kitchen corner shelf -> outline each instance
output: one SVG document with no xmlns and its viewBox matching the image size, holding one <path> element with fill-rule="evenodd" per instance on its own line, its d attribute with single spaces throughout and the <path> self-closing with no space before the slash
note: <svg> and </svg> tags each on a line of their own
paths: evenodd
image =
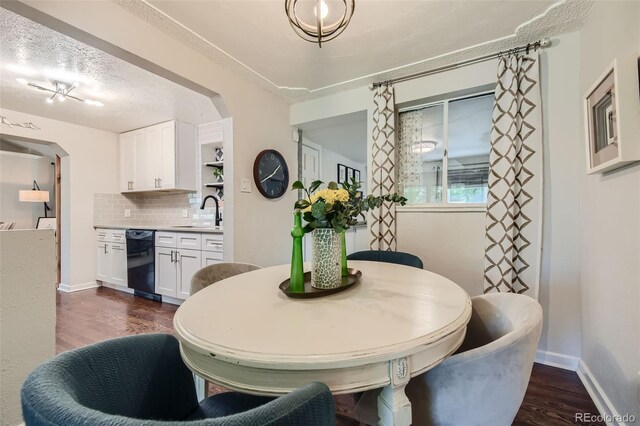
<svg viewBox="0 0 640 426">
<path fill-rule="evenodd" d="M 205 183 L 204 186 L 206 187 L 215 188 L 219 188 L 224 186 L 224 182 L 217 182 L 213 183 Z"/>
<path fill-rule="evenodd" d="M 204 163 L 205 166 L 210 167 L 219 168 L 223 168 L 223 161 L 217 161 L 213 162 L 208 162 Z"/>
</svg>

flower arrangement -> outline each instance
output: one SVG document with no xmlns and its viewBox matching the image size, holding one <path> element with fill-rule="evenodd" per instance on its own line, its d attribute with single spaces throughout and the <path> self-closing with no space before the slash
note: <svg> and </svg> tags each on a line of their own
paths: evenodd
<svg viewBox="0 0 640 426">
<path fill-rule="evenodd" d="M 303 190 L 307 196 L 295 202 L 294 208 L 303 211 L 303 218 L 307 223 L 304 227 L 305 234 L 319 228 L 333 228 L 338 234 L 356 224 L 359 217 L 365 218 L 364 213 L 371 209 L 380 207 L 384 201 L 406 205 L 407 199 L 395 193 L 391 195 L 376 196 L 370 195 L 363 197 L 360 183 L 354 179 L 350 182 L 342 182 L 341 187 L 335 182 L 328 182 L 326 189 L 317 189 L 324 183 L 318 180 L 313 182 L 307 189 L 301 181 L 294 182 L 291 190 Z"/>
</svg>

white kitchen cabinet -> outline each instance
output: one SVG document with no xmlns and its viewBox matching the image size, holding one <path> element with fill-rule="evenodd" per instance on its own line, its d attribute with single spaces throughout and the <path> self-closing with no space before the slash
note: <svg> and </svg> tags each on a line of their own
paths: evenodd
<svg viewBox="0 0 640 426">
<path fill-rule="evenodd" d="M 155 247 L 155 292 L 162 295 L 176 298 L 177 296 L 176 266 L 174 261 L 175 249 L 159 247 Z"/>
<path fill-rule="evenodd" d="M 370 249 L 370 234 L 368 230 L 367 226 L 359 226 L 354 228 L 354 233 L 353 252 L 368 250 Z"/>
<path fill-rule="evenodd" d="M 132 190 L 136 180 L 135 171 L 136 173 L 135 162 L 135 149 L 134 136 L 133 132 L 128 132 L 130 133 L 120 135 L 120 154 L 121 174 L 120 187 L 123 192 Z"/>
<path fill-rule="evenodd" d="M 124 240 L 124 230 L 100 230 L 97 234 L 96 257 L 96 280 L 120 286 L 126 287 L 128 282 L 127 277 L 127 266 L 126 243 Z"/>
<path fill-rule="evenodd" d="M 127 265 L 126 243 L 110 243 L 111 267 L 111 271 L 110 282 L 114 284 L 126 287 L 128 282 L 127 277 Z"/>
<path fill-rule="evenodd" d="M 201 269 L 201 251 L 197 250 L 178 249 L 177 252 L 177 281 L 176 285 L 177 291 L 177 298 L 182 299 L 186 299 L 190 296 L 191 280 L 194 274 Z"/>
<path fill-rule="evenodd" d="M 171 121 L 120 134 L 121 164 L 121 192 L 180 191 L 196 191 L 196 135 L 195 126 L 177 121 Z"/>
<path fill-rule="evenodd" d="M 191 279 L 196 272 L 202 268 L 201 234 L 197 233 L 156 232 L 156 256 L 155 263 L 156 273 L 156 293 L 173 298 L 184 300 L 190 296 Z"/>
<path fill-rule="evenodd" d="M 103 241 L 98 241 L 96 251 L 96 280 L 103 281 L 108 281 L 110 273 L 111 264 L 107 250 L 108 243 Z"/>
<path fill-rule="evenodd" d="M 223 261 L 223 256 L 221 252 L 208 252 L 205 251 L 201 252 L 201 266 L 202 268 L 215 264 L 222 263 Z"/>
</svg>

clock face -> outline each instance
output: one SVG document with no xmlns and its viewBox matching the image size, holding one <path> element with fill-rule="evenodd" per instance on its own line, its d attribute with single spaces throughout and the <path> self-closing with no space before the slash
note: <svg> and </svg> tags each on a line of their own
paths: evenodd
<svg viewBox="0 0 640 426">
<path fill-rule="evenodd" d="M 274 150 L 264 150 L 258 154 L 254 163 L 254 179 L 257 187 L 261 194 L 267 198 L 279 198 L 288 190 L 289 176 L 287 165 L 283 156 L 278 152 Z"/>
</svg>

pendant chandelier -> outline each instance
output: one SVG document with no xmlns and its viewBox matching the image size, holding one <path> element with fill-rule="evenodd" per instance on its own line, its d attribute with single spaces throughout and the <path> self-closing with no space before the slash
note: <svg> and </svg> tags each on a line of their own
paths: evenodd
<svg viewBox="0 0 640 426">
<path fill-rule="evenodd" d="M 322 47 L 322 43 L 332 40 L 342 33 L 348 25 L 353 15 L 355 7 L 355 0 L 285 0 L 285 10 L 290 24 L 298 36 L 305 40 L 313 43 L 317 43 L 319 47 Z"/>
</svg>

